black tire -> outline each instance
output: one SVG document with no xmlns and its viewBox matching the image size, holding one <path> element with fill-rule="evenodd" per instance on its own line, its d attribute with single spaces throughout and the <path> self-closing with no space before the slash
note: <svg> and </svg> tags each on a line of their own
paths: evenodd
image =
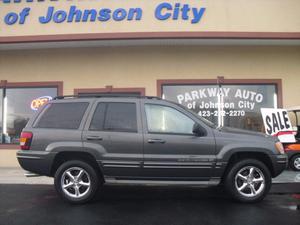
<svg viewBox="0 0 300 225">
<path fill-rule="evenodd" d="M 272 180 L 271 175 L 269 170 L 264 163 L 258 160 L 252 159 L 247 159 L 234 163 L 230 168 L 227 173 L 225 177 L 224 184 L 227 191 L 232 197 L 234 200 L 245 203 L 254 203 L 263 200 L 269 191 L 271 187 Z M 264 182 L 252 182 L 253 178 L 260 179 L 264 179 Z M 254 172 L 252 176 L 250 174 L 250 169 L 255 167 Z M 240 177 L 238 179 L 238 174 L 244 175 L 242 180 Z M 251 186 L 258 193 L 254 194 L 254 190 L 252 193 Z M 244 188 L 240 191 L 237 189 L 242 187 L 244 184 Z M 247 174 L 249 169 L 249 174 Z"/>
<path fill-rule="evenodd" d="M 289 163 L 290 168 L 295 171 L 300 171 L 300 167 L 297 168 L 295 164 L 296 159 L 297 160 L 300 160 L 300 154 L 298 154 L 294 155 L 294 156 L 290 158 Z"/>
<path fill-rule="evenodd" d="M 93 199 L 98 190 L 100 183 L 99 177 L 96 170 L 86 162 L 78 160 L 72 160 L 64 163 L 58 168 L 55 174 L 54 178 L 54 182 L 55 188 L 57 192 L 61 197 L 65 201 L 74 204 L 81 204 L 86 203 Z M 84 171 L 80 179 L 85 185 L 81 185 L 78 179 L 79 171 Z M 71 185 L 73 182 L 73 185 L 69 188 L 62 188 L 66 181 Z M 66 172 L 71 172 L 71 173 L 75 179 L 71 179 Z M 75 193 L 80 193 L 80 191 L 82 191 L 83 196 L 78 195 L 78 198 Z M 78 174 L 76 176 L 76 169 L 78 170 Z M 74 197 L 69 195 L 74 194 Z M 80 190 L 76 192 L 75 189 Z M 89 186 L 86 184 L 90 184 Z M 75 181 L 76 178 L 76 183 Z"/>
</svg>

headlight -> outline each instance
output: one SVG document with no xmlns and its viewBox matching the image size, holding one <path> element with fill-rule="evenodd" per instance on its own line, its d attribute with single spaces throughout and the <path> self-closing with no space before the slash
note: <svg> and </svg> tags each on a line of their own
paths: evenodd
<svg viewBox="0 0 300 225">
<path fill-rule="evenodd" d="M 285 154 L 284 148 L 281 142 L 277 142 L 276 141 L 275 146 L 277 150 L 280 154 Z"/>
</svg>

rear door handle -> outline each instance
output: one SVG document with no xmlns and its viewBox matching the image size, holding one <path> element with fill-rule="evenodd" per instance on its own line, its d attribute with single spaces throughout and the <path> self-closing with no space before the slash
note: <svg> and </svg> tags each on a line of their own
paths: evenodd
<svg viewBox="0 0 300 225">
<path fill-rule="evenodd" d="M 90 140 L 99 140 L 97 141 L 103 140 L 103 138 L 98 136 L 87 136 L 87 138 L 85 139 Z"/>
<path fill-rule="evenodd" d="M 150 139 L 149 138 L 148 143 L 153 144 L 158 143 L 163 144 L 167 141 L 160 139 Z"/>
</svg>

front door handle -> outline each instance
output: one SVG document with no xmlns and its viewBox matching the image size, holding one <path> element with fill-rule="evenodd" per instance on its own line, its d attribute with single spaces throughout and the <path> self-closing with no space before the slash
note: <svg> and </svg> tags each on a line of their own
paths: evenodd
<svg viewBox="0 0 300 225">
<path fill-rule="evenodd" d="M 159 143 L 159 144 L 163 144 L 167 141 L 160 139 L 150 139 L 149 138 L 148 143 L 152 144 Z"/>
<path fill-rule="evenodd" d="M 86 140 L 87 139 L 88 140 L 92 140 L 96 141 L 96 140 L 100 141 L 104 139 L 103 138 L 98 136 L 87 136 Z"/>
</svg>

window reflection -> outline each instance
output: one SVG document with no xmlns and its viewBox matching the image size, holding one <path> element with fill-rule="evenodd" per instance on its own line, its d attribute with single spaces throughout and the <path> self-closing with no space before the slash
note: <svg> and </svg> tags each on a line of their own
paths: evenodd
<svg viewBox="0 0 300 225">
<path fill-rule="evenodd" d="M 46 102 L 46 100 L 40 98 L 46 96 L 55 97 L 57 94 L 57 88 L 7 88 L 5 91 L 5 97 L 2 96 L 3 101 L 2 105 L 4 109 L 3 121 L 3 126 L 2 143 L 12 143 L 16 144 L 19 143 L 19 138 L 22 130 L 26 125 L 31 116 L 35 113 L 39 106 L 41 106 L 43 101 Z M 40 102 L 40 105 L 36 104 L 35 107 L 37 108 L 32 108 L 32 101 L 37 100 L 37 102 Z"/>
<path fill-rule="evenodd" d="M 145 106 L 147 121 L 148 131 L 150 132 L 159 133 L 192 134 L 193 128 L 195 122 L 191 119 L 185 115 L 178 111 L 170 107 L 163 106 L 159 105 L 147 104 Z"/>
</svg>

